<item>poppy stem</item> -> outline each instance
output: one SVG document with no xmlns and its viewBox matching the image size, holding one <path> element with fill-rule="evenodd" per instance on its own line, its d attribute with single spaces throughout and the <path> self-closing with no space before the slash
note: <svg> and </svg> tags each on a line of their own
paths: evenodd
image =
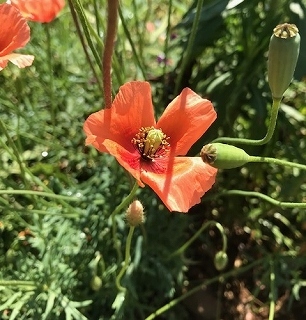
<svg viewBox="0 0 306 320">
<path fill-rule="evenodd" d="M 105 42 L 102 65 L 103 65 L 103 77 L 104 99 L 106 108 L 110 108 L 112 104 L 112 85 L 111 76 L 112 58 L 115 40 L 116 36 L 118 13 L 119 4 L 118 0 L 108 0 L 108 12 L 106 33 Z"/>
<path fill-rule="evenodd" d="M 209 221 L 205 223 L 204 223 L 198 231 L 186 242 L 178 249 L 169 256 L 169 258 L 171 258 L 175 256 L 183 254 L 186 249 L 199 237 L 201 233 L 209 227 L 213 226 L 217 227 L 220 232 L 221 236 L 222 234 L 222 239 L 223 247 L 222 251 L 226 252 L 227 248 L 227 240 L 225 232 L 223 226 L 219 223 L 215 221 Z"/>
<path fill-rule="evenodd" d="M 249 264 L 238 268 L 234 268 L 227 272 L 222 274 L 222 276 L 218 275 L 210 279 L 204 281 L 199 285 L 185 292 L 186 293 L 175 299 L 174 299 L 145 318 L 145 320 L 153 320 L 158 316 L 164 313 L 187 298 L 191 296 L 197 292 L 203 290 L 208 286 L 221 280 L 220 279 L 224 280 L 231 277 L 234 277 L 247 271 L 257 265 L 262 265 L 271 259 L 273 255 L 268 255 L 261 259 L 256 260 Z"/>
<path fill-rule="evenodd" d="M 275 279 L 276 276 L 274 268 L 274 260 L 273 257 L 270 261 L 270 300 L 269 316 L 269 320 L 273 320 L 274 319 L 275 309 L 276 294 Z"/>
<path fill-rule="evenodd" d="M 283 208 L 306 208 L 306 202 L 302 203 L 296 202 L 284 202 L 274 199 L 267 195 L 263 194 L 259 192 L 252 191 L 236 190 L 228 190 L 220 193 L 219 196 L 229 196 L 234 195 L 246 197 L 256 197 L 261 199 L 272 204 L 273 205 Z"/>
<path fill-rule="evenodd" d="M 249 164 L 250 162 L 263 163 L 267 163 L 279 165 L 286 166 L 293 168 L 297 168 L 302 170 L 306 170 L 306 165 L 301 164 L 274 158 L 268 157 L 254 156 L 250 156 L 248 160 Z"/>
<path fill-rule="evenodd" d="M 120 252 L 119 242 L 117 238 L 117 228 L 116 219 L 115 221 L 116 216 L 123 208 L 128 207 L 128 206 L 132 201 L 138 188 L 138 184 L 137 181 L 136 181 L 131 191 L 127 197 L 119 204 L 111 214 L 109 219 L 111 220 L 112 229 L 112 233 L 114 245 L 117 252 L 118 261 L 121 261 L 122 259 L 121 250 Z"/>
<path fill-rule="evenodd" d="M 274 99 L 272 104 L 267 132 L 263 139 L 256 140 L 240 138 L 222 137 L 213 140 L 213 143 L 218 142 L 237 144 L 256 145 L 258 146 L 261 145 L 268 143 L 271 139 L 273 135 L 276 125 L 277 118 L 281 100 L 276 100 Z"/>
<path fill-rule="evenodd" d="M 120 282 L 127 269 L 129 265 L 130 259 L 130 253 L 132 238 L 135 228 L 134 226 L 130 226 L 129 232 L 127 237 L 125 251 L 125 259 L 122 267 L 119 273 L 116 278 L 116 285 L 118 290 L 124 292 L 126 291 L 126 288 L 122 286 L 121 286 Z"/>
</svg>

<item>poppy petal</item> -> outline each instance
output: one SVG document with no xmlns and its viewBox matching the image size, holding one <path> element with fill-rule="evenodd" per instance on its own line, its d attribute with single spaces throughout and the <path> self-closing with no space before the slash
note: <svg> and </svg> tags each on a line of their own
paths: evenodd
<svg viewBox="0 0 306 320">
<path fill-rule="evenodd" d="M 166 135 L 170 138 L 169 141 L 175 155 L 185 155 L 194 143 L 201 137 L 214 121 L 216 118 L 216 113 L 211 102 L 209 100 L 201 98 L 200 96 L 188 88 L 185 88 L 178 97 L 175 98 L 168 106 L 157 123 L 157 128 L 161 128 Z"/>
<path fill-rule="evenodd" d="M 137 133 L 141 127 L 146 127 L 155 126 L 154 111 L 152 101 L 150 84 L 148 82 L 138 81 L 133 81 L 127 83 L 120 87 L 119 91 L 114 100 L 111 109 L 112 113 L 111 122 L 112 133 L 115 135 L 124 135 L 130 139 Z"/>
<path fill-rule="evenodd" d="M 0 58 L 12 52 L 13 50 L 24 47 L 30 38 L 30 29 L 26 21 L 20 13 L 19 10 L 8 4 L 5 3 L 0 5 L 0 19 L 1 23 L 0 42 Z"/>
<path fill-rule="evenodd" d="M 33 62 L 34 58 L 34 56 L 30 55 L 25 55 L 14 53 L 13 53 L 0 58 L 0 70 L 2 70 L 6 65 L 8 60 L 20 68 L 25 68 L 23 67 L 31 66 Z"/>
<path fill-rule="evenodd" d="M 140 179 L 140 157 L 139 152 L 135 150 L 132 152 L 126 149 L 113 141 L 109 140 L 104 140 L 103 144 L 107 151 L 109 153 L 114 156 L 121 166 L 125 168 L 138 182 L 142 187 L 144 186 Z"/>
<path fill-rule="evenodd" d="M 161 174 L 151 171 L 146 167 L 142 168 L 141 175 L 141 180 L 146 184 L 150 186 L 163 202 L 170 211 L 187 212 L 193 205 L 200 203 L 201 199 L 205 192 L 209 190 L 212 186 L 214 184 L 217 171 L 218 170 L 204 163 L 200 157 L 178 157 L 171 160 L 174 163 L 169 163 L 167 173 Z"/>
<path fill-rule="evenodd" d="M 110 109 L 101 110 L 89 116 L 85 122 L 84 126 L 84 130 L 87 136 L 86 144 L 91 144 L 101 152 L 106 152 L 105 148 L 103 145 L 103 141 L 107 139 L 111 140 L 120 145 L 130 152 L 134 152 L 134 145 L 130 142 L 138 132 L 141 127 L 149 127 L 155 125 L 154 112 L 151 97 L 151 90 L 148 82 L 133 81 L 135 82 L 130 82 L 120 87 L 119 92 L 116 96 Z"/>
<path fill-rule="evenodd" d="M 40 1 L 34 0 L 10 0 L 10 3 L 21 11 L 22 14 L 26 19 L 42 23 L 48 23 L 52 21 L 56 17 L 59 12 L 65 5 L 65 0 L 38 0 Z"/>
</svg>

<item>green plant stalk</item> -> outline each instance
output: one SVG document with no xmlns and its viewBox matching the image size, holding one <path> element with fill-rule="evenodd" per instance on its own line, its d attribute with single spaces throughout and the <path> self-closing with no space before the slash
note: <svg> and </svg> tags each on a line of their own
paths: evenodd
<svg viewBox="0 0 306 320">
<path fill-rule="evenodd" d="M 221 279 L 224 281 L 225 279 L 236 276 L 245 272 L 257 265 L 262 264 L 269 259 L 271 259 L 270 255 L 267 256 L 253 262 L 248 265 L 235 269 L 225 273 L 220 276 L 219 275 L 213 278 L 207 280 L 192 289 L 181 296 L 171 301 L 148 316 L 145 320 L 152 320 L 154 319 L 179 303 L 190 296 L 199 291 L 206 288 L 209 285 L 218 281 Z"/>
<path fill-rule="evenodd" d="M 184 73 L 189 61 L 193 49 L 194 39 L 195 41 L 196 31 L 197 31 L 201 13 L 202 8 L 204 0 L 198 0 L 197 3 L 195 19 L 194 19 L 192 27 L 187 46 L 185 54 L 183 58 L 179 74 L 175 84 L 174 95 L 177 96 L 180 88 Z"/>
<path fill-rule="evenodd" d="M 139 49 L 139 53 L 141 61 L 143 61 L 143 49 L 144 45 L 143 38 L 143 32 L 139 31 L 141 30 L 139 17 L 138 16 L 138 12 L 136 0 L 132 0 L 133 12 L 135 20 L 135 26 L 137 37 Z M 147 20 L 143 20 L 143 17 L 141 20 L 145 22 Z"/>
<path fill-rule="evenodd" d="M 218 228 L 222 236 L 223 250 L 225 253 L 227 249 L 227 240 L 223 226 L 219 223 L 215 221 L 209 221 L 205 223 L 204 223 L 198 231 L 187 241 L 178 249 L 169 256 L 169 258 L 171 258 L 175 256 L 183 254 L 188 247 L 199 237 L 201 233 L 209 227 L 212 226 L 214 226 Z"/>
<path fill-rule="evenodd" d="M 102 70 L 102 66 L 101 59 L 93 43 L 89 32 L 89 28 L 90 24 L 89 24 L 80 1 L 81 0 L 67 0 L 72 3 L 72 5 L 77 13 L 81 23 L 84 33 L 85 37 L 92 52 L 96 62 L 100 69 L 101 70 Z"/>
<path fill-rule="evenodd" d="M 17 195 L 15 194 L 22 195 L 31 195 L 40 196 L 57 199 L 61 199 L 67 201 L 80 201 L 80 198 L 68 196 L 60 195 L 52 193 L 43 192 L 39 191 L 27 190 L 0 190 L 0 195 L 2 194 Z"/>
<path fill-rule="evenodd" d="M 250 156 L 249 158 L 249 162 L 258 163 L 267 163 L 279 165 L 286 166 L 293 168 L 297 168 L 302 170 L 306 170 L 306 165 L 301 164 L 287 161 L 279 159 L 267 157 L 254 156 Z"/>
<path fill-rule="evenodd" d="M 7 131 L 7 130 L 0 117 L 0 128 L 1 130 L 5 135 L 8 141 L 8 144 L 11 146 L 12 150 L 9 149 L 7 144 L 3 143 L 2 139 L 0 139 L 0 141 L 4 149 L 10 154 L 12 158 L 16 160 L 20 168 L 21 175 L 25 184 L 26 188 L 30 188 L 30 186 L 28 182 L 28 177 L 31 177 L 35 183 L 41 187 L 47 192 L 51 194 L 52 190 L 47 187 L 40 179 L 33 175 L 33 174 L 24 164 L 21 158 L 20 157 L 18 150 L 14 142 L 11 138 Z M 62 205 L 69 209 L 73 211 L 75 211 L 75 209 L 60 197 L 64 197 L 66 196 L 61 196 L 57 198 Z M 36 201 L 35 199 L 34 197 L 34 201 Z"/>
<path fill-rule="evenodd" d="M 98 0 L 94 0 L 93 3 L 94 8 L 94 12 L 96 20 L 95 19 L 96 25 L 96 30 L 97 34 L 101 39 L 100 28 L 100 20 L 99 11 L 98 4 Z"/>
<path fill-rule="evenodd" d="M 306 208 L 306 203 L 284 202 L 277 200 L 274 199 L 264 194 L 257 192 L 253 191 L 233 190 L 228 190 L 223 192 L 222 192 L 218 195 L 221 196 L 230 196 L 235 195 L 247 197 L 256 197 L 268 202 L 272 204 L 273 205 L 283 208 Z"/>
<path fill-rule="evenodd" d="M 125 251 L 125 258 L 124 263 L 117 277 L 116 278 L 116 285 L 118 290 L 124 292 L 126 291 L 126 288 L 122 286 L 121 285 L 120 283 L 122 278 L 126 271 L 129 265 L 130 259 L 130 255 L 132 238 L 135 228 L 134 226 L 130 226 L 129 232 L 127 237 Z"/>
<path fill-rule="evenodd" d="M 8 144 L 3 143 L 2 139 L 0 139 L 2 145 L 5 150 L 14 158 L 15 158 L 19 166 L 21 175 L 24 183 L 27 188 L 29 188 L 30 187 L 28 182 L 27 179 L 24 165 L 19 153 L 19 152 L 15 144 L 11 138 L 4 123 L 3 122 L 0 117 L 0 128 L 6 137 L 8 142 Z M 8 147 L 9 144 L 13 150 L 13 153 Z"/>
<path fill-rule="evenodd" d="M 70 11 L 74 22 L 75 28 L 76 26 L 76 31 L 80 40 L 85 56 L 89 65 L 98 84 L 100 89 L 101 93 L 103 92 L 103 88 L 101 80 L 97 73 L 97 72 L 92 62 L 82 33 L 77 15 L 76 16 L 76 12 L 72 4 L 71 0 L 68 0 L 68 5 L 69 3 Z"/>
<path fill-rule="evenodd" d="M 45 23 L 44 25 L 44 29 L 46 34 L 47 42 L 47 58 L 48 62 L 49 80 L 48 88 L 51 107 L 51 121 L 54 133 L 56 126 L 56 108 L 54 92 L 54 85 L 53 64 L 53 59 L 52 52 L 50 28 L 50 24 L 49 23 Z"/>
<path fill-rule="evenodd" d="M 112 223 L 112 234 L 115 248 L 117 253 L 118 261 L 122 261 L 122 257 L 121 253 L 117 236 L 117 227 L 115 219 L 116 216 L 122 209 L 127 207 L 132 201 L 138 188 L 138 184 L 136 180 L 131 191 L 127 197 L 117 206 L 110 216 L 110 219 Z"/>
<path fill-rule="evenodd" d="M 127 38 L 131 47 L 133 54 L 133 58 L 135 59 L 136 63 L 140 70 L 144 79 L 146 79 L 146 75 L 145 70 L 141 62 L 138 54 L 133 41 L 130 33 L 124 18 L 122 12 L 121 8 L 119 6 L 119 14 L 124 31 Z"/>
<path fill-rule="evenodd" d="M 259 140 L 255 140 L 242 138 L 220 137 L 212 141 L 215 142 L 219 142 L 235 144 L 257 145 L 262 145 L 268 143 L 271 139 L 273 135 L 276 125 L 277 118 L 281 100 L 275 100 L 274 98 L 272 105 L 270 113 L 270 116 L 267 131 L 265 137 Z"/>
<path fill-rule="evenodd" d="M 171 24 L 171 15 L 173 2 L 171 1 L 173 0 L 169 0 L 168 10 L 167 23 L 166 35 L 164 49 L 164 55 L 165 59 L 163 67 L 163 78 L 164 86 L 166 89 L 166 79 L 167 65 L 167 61 L 169 45 L 170 36 Z"/>
<path fill-rule="evenodd" d="M 274 319 L 275 309 L 276 294 L 275 293 L 276 290 L 275 285 L 275 277 L 274 266 L 274 262 L 272 258 L 270 261 L 270 303 L 269 316 L 269 320 L 273 320 Z"/>
</svg>

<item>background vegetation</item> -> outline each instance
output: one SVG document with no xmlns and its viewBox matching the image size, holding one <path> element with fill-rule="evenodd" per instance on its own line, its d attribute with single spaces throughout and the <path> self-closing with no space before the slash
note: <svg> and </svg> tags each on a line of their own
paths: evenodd
<svg viewBox="0 0 306 320">
<path fill-rule="evenodd" d="M 216 184 L 199 205 L 192 208 L 188 214 L 169 213 L 150 188 L 139 190 L 139 198 L 143 202 L 147 217 L 144 225 L 137 229 L 132 240 L 132 261 L 122 282 L 129 292 L 124 297 L 119 293 L 114 281 L 121 267 L 128 229 L 122 212 L 112 221 L 109 215 L 131 190 L 130 178 L 111 157 L 84 146 L 83 122 L 89 114 L 100 109 L 103 104 L 101 89 L 101 73 L 92 52 L 101 53 L 105 31 L 106 1 L 82 1 L 91 34 L 93 49 L 86 44 L 93 69 L 86 58 L 68 4 L 55 21 L 44 25 L 31 22 L 31 41 L 25 52 L 35 55 L 34 66 L 20 70 L 11 65 L 0 73 L 0 303 L 1 319 L 143 319 L 174 299 L 175 305 L 156 318 L 165 319 L 268 319 L 270 310 L 275 306 L 274 319 L 304 319 L 306 315 L 306 268 L 305 209 L 279 207 L 256 197 L 232 195 L 226 190 L 236 189 L 259 192 L 280 201 L 306 202 L 306 172 L 265 164 L 250 164 L 238 169 L 219 171 Z M 285 95 L 273 139 L 265 146 L 244 148 L 251 154 L 279 158 L 306 164 L 306 158 L 306 86 L 304 80 L 306 73 L 306 14 L 305 1 L 270 0 L 258 1 L 204 0 L 194 44 L 185 66 L 182 62 L 195 15 L 196 1 L 155 1 L 121 0 L 120 17 L 113 66 L 113 83 L 115 92 L 125 81 L 146 79 L 151 82 L 156 113 L 160 114 L 172 98 L 186 86 L 212 101 L 218 113 L 217 121 L 189 153 L 194 156 L 204 144 L 222 135 L 257 139 L 264 136 L 271 97 L 266 78 L 267 49 L 273 28 L 281 22 L 296 23 L 301 35 L 301 52 L 294 81 Z M 214 266 L 214 257 L 222 247 L 222 238 L 218 229 L 213 225 L 200 235 L 182 255 L 170 256 L 199 230 L 208 220 L 223 225 L 227 239 L 228 265 L 220 272 Z M 194 295 L 180 301 L 180 297 L 196 288 Z"/>
</svg>

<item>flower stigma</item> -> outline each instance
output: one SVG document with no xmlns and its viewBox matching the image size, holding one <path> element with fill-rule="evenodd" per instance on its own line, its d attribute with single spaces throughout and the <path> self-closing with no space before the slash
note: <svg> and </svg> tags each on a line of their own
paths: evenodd
<svg viewBox="0 0 306 320">
<path fill-rule="evenodd" d="M 157 129 L 153 127 L 142 127 L 132 140 L 132 144 L 133 143 L 143 159 L 146 160 L 154 161 L 154 159 L 161 158 L 165 157 L 169 151 L 170 145 L 167 140 L 170 139 L 162 131 L 161 129 Z"/>
</svg>

